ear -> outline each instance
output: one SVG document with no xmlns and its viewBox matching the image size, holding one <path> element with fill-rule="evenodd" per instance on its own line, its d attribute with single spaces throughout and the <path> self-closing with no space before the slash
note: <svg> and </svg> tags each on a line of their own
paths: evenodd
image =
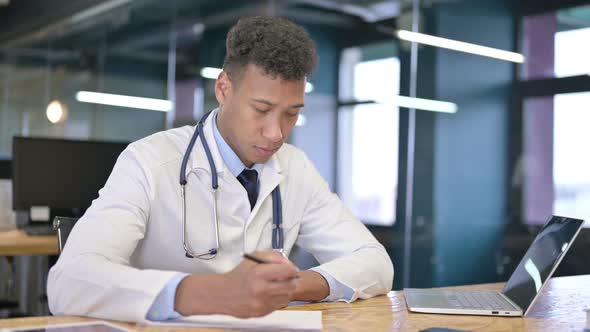
<svg viewBox="0 0 590 332">
<path fill-rule="evenodd" d="M 215 84 L 215 95 L 218 102 L 221 106 L 227 102 L 227 98 L 231 95 L 232 83 L 229 77 L 225 71 L 222 71 L 218 77 Z"/>
</svg>

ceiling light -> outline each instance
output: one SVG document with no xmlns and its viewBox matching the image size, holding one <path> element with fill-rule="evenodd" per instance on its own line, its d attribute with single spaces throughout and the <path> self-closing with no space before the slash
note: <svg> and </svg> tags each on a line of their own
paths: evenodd
<svg viewBox="0 0 590 332">
<path fill-rule="evenodd" d="M 200 72 L 200 74 L 203 78 L 212 79 L 217 79 L 222 71 L 222 69 L 221 68 L 209 67 L 203 67 Z M 306 82 L 305 87 L 305 93 L 309 93 L 313 91 L 314 90 L 314 86 L 311 82 Z"/>
<path fill-rule="evenodd" d="M 222 70 L 221 68 L 207 67 L 203 67 L 200 72 L 200 74 L 203 78 L 212 79 L 217 79 Z"/>
<path fill-rule="evenodd" d="M 306 118 L 303 114 L 299 114 L 298 117 L 297 121 L 295 125 L 298 126 L 304 126 L 306 123 Z"/>
<path fill-rule="evenodd" d="M 385 98 L 377 100 L 376 102 L 382 104 L 390 106 L 410 108 L 420 110 L 439 112 L 448 113 L 456 113 L 458 108 L 457 104 L 449 102 L 428 99 L 407 97 L 405 96 L 392 96 L 394 97 Z"/>
<path fill-rule="evenodd" d="M 174 105 L 171 101 L 167 100 L 148 98 L 130 96 L 95 92 L 83 91 L 78 91 L 75 98 L 80 102 L 90 103 L 133 108 L 157 111 L 168 112 L 172 110 Z"/>
<path fill-rule="evenodd" d="M 509 61 L 519 63 L 523 63 L 525 60 L 524 56 L 521 54 L 488 47 L 454 40 L 434 36 L 405 30 L 398 30 L 397 35 L 400 39 L 412 42 L 459 51 Z"/>
<path fill-rule="evenodd" d="M 204 32 L 205 28 L 205 26 L 204 24 L 199 22 L 200 23 L 195 23 L 191 28 L 194 34 L 199 35 L 200 35 Z"/>
<path fill-rule="evenodd" d="M 46 115 L 48 119 L 52 124 L 56 124 L 63 121 L 67 118 L 67 109 L 65 105 L 59 101 L 58 100 L 54 100 L 48 104 L 46 111 Z"/>
</svg>

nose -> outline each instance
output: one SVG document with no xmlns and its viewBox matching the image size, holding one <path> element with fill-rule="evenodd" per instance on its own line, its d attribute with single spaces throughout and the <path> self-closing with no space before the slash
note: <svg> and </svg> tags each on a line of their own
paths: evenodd
<svg viewBox="0 0 590 332">
<path fill-rule="evenodd" d="M 284 137 L 283 132 L 280 121 L 279 119 L 269 119 L 269 120 L 263 129 L 263 137 L 269 140 L 274 143 L 276 143 L 282 141 Z"/>
</svg>

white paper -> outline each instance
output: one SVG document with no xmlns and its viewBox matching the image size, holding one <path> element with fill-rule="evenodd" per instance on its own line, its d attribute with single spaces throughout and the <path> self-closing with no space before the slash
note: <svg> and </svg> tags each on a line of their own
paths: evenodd
<svg viewBox="0 0 590 332">
<path fill-rule="evenodd" d="M 174 320 L 163 321 L 159 322 L 153 321 L 146 321 L 144 325 L 167 327 L 198 327 L 203 328 L 207 327 L 211 328 L 248 329 L 277 329 L 300 330 L 322 330 L 322 311 L 290 311 L 280 310 L 263 317 L 243 319 L 225 315 L 200 315 L 185 317 Z"/>
</svg>

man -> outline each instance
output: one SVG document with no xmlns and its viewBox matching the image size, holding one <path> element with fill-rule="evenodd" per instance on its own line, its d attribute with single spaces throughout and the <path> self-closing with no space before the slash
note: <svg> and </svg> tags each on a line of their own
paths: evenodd
<svg viewBox="0 0 590 332">
<path fill-rule="evenodd" d="M 385 293 L 392 288 L 393 266 L 385 250 L 331 191 L 303 152 L 284 142 L 295 124 L 303 104 L 306 79 L 315 66 L 316 55 L 312 40 L 302 28 L 285 19 L 269 17 L 242 18 L 228 33 L 224 69 L 216 81 L 215 92 L 220 107 L 208 116 L 195 144 L 187 151 L 196 129 L 188 126 L 158 133 L 133 143 L 121 154 L 104 188 L 73 230 L 57 263 L 50 271 L 48 283 L 49 306 L 54 314 L 80 315 L 127 321 L 160 320 L 195 314 L 225 314 L 241 317 L 262 316 L 285 306 L 291 301 L 352 301 Z M 321 265 L 308 271 L 300 271 L 273 248 L 288 254 L 295 243 L 316 256 Z M 283 222 L 277 227 L 273 221 L 277 214 L 274 188 L 279 190 Z M 183 159 L 187 152 L 185 195 L 179 182 Z M 271 263 L 261 265 L 243 258 L 242 253 L 250 253 Z M 218 175 L 217 191 L 212 190 L 214 173 Z M 277 230 L 282 231 L 283 239 L 279 241 Z M 205 146 L 211 151 L 208 157 Z"/>
</svg>

